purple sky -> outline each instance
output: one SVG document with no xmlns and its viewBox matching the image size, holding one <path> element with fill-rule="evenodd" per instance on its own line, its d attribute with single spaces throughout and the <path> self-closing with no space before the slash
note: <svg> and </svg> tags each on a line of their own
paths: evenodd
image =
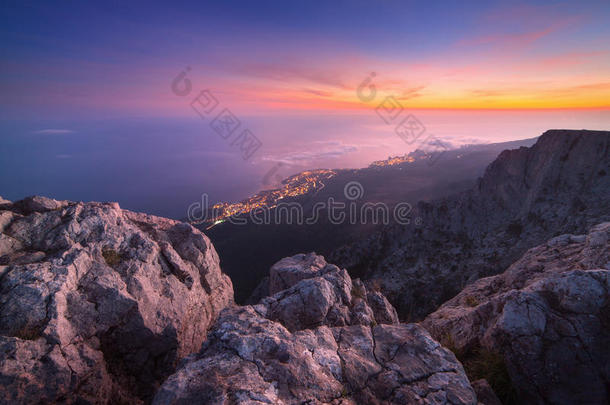
<svg viewBox="0 0 610 405">
<path fill-rule="evenodd" d="M 236 199 L 261 187 L 260 177 L 280 161 L 285 175 L 315 167 L 362 167 L 374 160 L 412 151 L 418 143 L 407 144 L 395 133 L 397 122 L 412 113 L 430 134 L 449 145 L 531 138 L 550 128 L 610 129 L 610 5 L 609 1 L 461 2 L 349 1 L 325 2 L 184 2 L 162 5 L 156 2 L 4 2 L 0 14 L 2 58 L 0 81 L 0 135 L 5 146 L 0 152 L 2 175 L 0 194 L 13 199 L 40 192 L 60 198 L 119 200 L 134 208 L 176 216 L 188 200 L 208 189 L 218 199 Z M 209 124 L 226 107 L 241 122 L 234 134 L 224 140 Z M 219 105 L 202 119 L 191 107 L 192 100 L 207 88 Z M 247 128 L 263 145 L 246 161 L 236 138 Z M 389 96 L 402 113 L 389 125 L 376 113 Z M 172 81 L 189 66 L 190 93 L 181 97 L 172 90 Z M 375 97 L 363 99 L 358 91 L 372 72 Z M 177 202 L 160 208 L 154 201 L 174 187 Z"/>
</svg>

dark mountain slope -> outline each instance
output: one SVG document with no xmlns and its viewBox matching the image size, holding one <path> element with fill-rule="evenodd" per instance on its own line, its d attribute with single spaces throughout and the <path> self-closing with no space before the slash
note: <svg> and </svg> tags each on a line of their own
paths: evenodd
<svg viewBox="0 0 610 405">
<path fill-rule="evenodd" d="M 281 200 L 300 204 L 305 218 L 311 218 L 313 206 L 317 203 L 327 203 L 331 198 L 338 203 L 350 203 L 343 193 L 347 183 L 356 182 L 360 185 L 363 193 L 356 201 L 358 207 L 367 202 L 387 204 L 390 210 L 400 201 L 414 205 L 418 202 L 441 198 L 473 187 L 488 165 L 505 149 L 533 145 L 536 138 L 494 144 L 472 145 L 444 152 L 438 159 L 431 161 L 425 152 L 416 151 L 404 157 L 408 161 L 394 165 L 372 165 L 367 168 L 351 170 L 335 170 L 336 174 L 331 178 L 323 180 L 324 186 L 306 194 Z M 264 224 L 255 224 L 250 221 L 245 225 L 238 225 L 226 222 L 205 230 L 208 224 L 198 225 L 212 240 L 219 253 L 224 271 L 230 275 L 234 284 L 236 301 L 242 303 L 249 297 L 252 291 L 267 274 L 270 267 L 281 258 L 305 251 L 315 251 L 321 254 L 327 254 L 342 245 L 352 243 L 369 234 L 376 232 L 381 228 L 381 224 L 345 221 L 339 224 L 329 222 L 327 211 L 323 211 L 314 224 L 289 223 L 284 219 Z M 248 215 L 241 216 L 249 219 Z"/>
<path fill-rule="evenodd" d="M 591 225 L 610 220 L 610 131 L 551 130 L 544 133 L 533 147 L 503 151 L 487 169 L 475 187 L 465 192 L 430 203 L 419 203 L 413 215 L 421 220 L 421 226 L 410 225 L 404 226 L 392 225 L 362 240 L 335 250 L 331 256 L 331 260 L 347 268 L 353 274 L 378 282 L 403 319 L 419 319 L 456 294 L 467 284 L 481 277 L 501 273 L 528 249 L 554 236 L 565 233 L 584 233 Z"/>
</svg>

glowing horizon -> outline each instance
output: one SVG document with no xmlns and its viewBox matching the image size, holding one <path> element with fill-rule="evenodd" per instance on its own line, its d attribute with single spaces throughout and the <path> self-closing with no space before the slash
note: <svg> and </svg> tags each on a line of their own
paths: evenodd
<svg viewBox="0 0 610 405">
<path fill-rule="evenodd" d="M 141 115 L 174 116 L 186 115 L 184 103 L 169 92 L 169 83 L 186 66 L 192 67 L 191 75 L 195 88 L 209 88 L 244 114 L 320 111 L 357 111 L 377 106 L 380 100 L 365 104 L 356 97 L 357 86 L 374 71 L 377 88 L 382 96 L 394 96 L 404 108 L 455 110 L 609 109 L 610 97 L 610 3 L 594 1 L 576 5 L 568 2 L 540 2 L 535 5 L 519 4 L 507 6 L 502 2 L 474 2 L 459 6 L 393 2 L 371 5 L 356 2 L 345 5 L 299 5 L 287 10 L 265 1 L 255 5 L 237 1 L 230 6 L 198 3 L 182 8 L 124 6 L 122 13 L 101 6 L 57 7 L 43 4 L 31 9 L 7 6 L 3 11 L 3 50 L 12 57 L 3 63 L 1 84 L 4 118 L 40 116 L 83 116 Z"/>
</svg>

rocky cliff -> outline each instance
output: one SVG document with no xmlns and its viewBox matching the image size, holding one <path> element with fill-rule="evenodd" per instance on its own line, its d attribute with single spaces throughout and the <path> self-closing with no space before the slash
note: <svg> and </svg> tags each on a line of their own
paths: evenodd
<svg viewBox="0 0 610 405">
<path fill-rule="evenodd" d="M 505 362 L 519 403 L 586 404 L 610 404 L 610 274 L 610 222 L 594 226 L 586 235 L 562 235 L 530 250 L 502 274 L 477 280 L 425 319 L 423 325 L 437 338 L 451 347 L 467 365 L 476 361 L 482 352 L 495 353 Z"/>
<path fill-rule="evenodd" d="M 476 404 L 476 395 L 458 359 L 418 325 L 399 324 L 396 311 L 381 293 L 349 277 L 348 272 L 311 253 L 285 258 L 272 267 L 266 296 L 253 306 L 234 307 L 231 282 L 220 270 L 218 257 L 208 238 L 188 224 L 123 210 L 115 203 L 79 203 L 32 197 L 16 202 L 0 201 L 0 404 L 58 403 L 128 404 L 147 403 L 285 403 L 427 403 Z"/>
<path fill-rule="evenodd" d="M 220 270 L 218 257 L 208 238 L 190 225 L 171 220 L 122 210 L 116 203 L 78 203 L 33 197 L 13 203 L 3 200 L 0 204 L 0 404 L 55 403 L 136 403 L 149 402 L 157 387 L 174 368 L 180 358 L 199 350 L 209 327 L 222 309 L 233 303 L 232 282 Z"/>
<path fill-rule="evenodd" d="M 383 292 L 396 307 L 402 319 L 409 320 L 421 319 L 474 280 L 502 272 L 528 249 L 562 233 L 582 233 L 595 224 L 610 220 L 610 131 L 595 131 L 550 130 L 544 133 L 533 147 L 503 151 L 487 169 L 475 188 L 463 193 L 431 203 L 419 203 L 412 216 L 422 225 L 391 226 L 354 244 L 336 250 L 331 256 L 332 261 L 367 280 L 375 279 L 380 284 Z"/>
<path fill-rule="evenodd" d="M 460 364 L 452 353 L 434 340 L 421 326 L 413 324 L 398 324 L 394 310 L 381 294 L 366 289 L 362 284 L 349 278 L 346 271 L 326 263 L 322 257 L 309 254 L 284 259 L 274 266 L 271 275 L 271 296 L 263 299 L 257 305 L 225 309 L 218 319 L 200 353 L 189 357 L 163 385 L 154 399 L 154 404 L 381 404 L 476 404 L 476 396 Z"/>
<path fill-rule="evenodd" d="M 252 306 L 234 306 L 231 281 L 220 269 L 218 256 L 208 238 L 189 224 L 123 210 L 115 203 L 79 203 L 35 197 L 16 202 L 0 201 L 0 403 L 185 404 L 498 404 L 493 388 L 508 403 L 608 403 L 610 380 L 610 132 L 549 131 L 531 148 L 502 152 L 473 190 L 430 204 L 420 204 L 416 213 L 423 219 L 422 227 L 392 228 L 337 253 L 343 260 L 362 267 L 366 280 L 352 279 L 346 270 L 313 253 L 290 256 L 273 265 Z M 435 310 L 420 324 L 400 324 L 398 314 L 383 292 L 400 304 L 403 318 L 420 318 Z"/>
</svg>

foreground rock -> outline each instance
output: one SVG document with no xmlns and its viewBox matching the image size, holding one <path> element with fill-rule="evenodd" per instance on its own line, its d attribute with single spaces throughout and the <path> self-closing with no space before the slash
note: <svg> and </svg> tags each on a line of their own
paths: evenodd
<svg viewBox="0 0 610 405">
<path fill-rule="evenodd" d="M 12 203 L 3 201 L 0 207 L 0 403 L 136 403 L 149 401 L 158 385 L 173 370 L 178 359 L 199 350 L 209 327 L 221 310 L 233 302 L 232 282 L 220 270 L 217 254 L 207 237 L 189 225 L 172 220 L 121 210 L 116 203 L 78 203 L 35 197 Z"/>
<path fill-rule="evenodd" d="M 373 315 L 364 285 L 350 280 L 345 271 L 326 263 L 322 257 L 311 254 L 284 259 L 273 267 L 272 273 L 284 280 L 272 296 L 264 299 L 257 305 L 226 309 L 221 315 L 199 354 L 190 357 L 163 385 L 154 400 L 154 404 L 335 404 L 403 404 L 407 403 L 476 404 L 476 398 L 462 367 L 453 354 L 431 338 L 423 328 L 414 324 L 378 324 L 370 320 L 385 317 L 394 322 L 395 313 L 386 309 Z M 374 293 L 374 300 L 381 298 L 387 303 L 384 297 Z M 353 297 L 351 292 L 355 287 L 358 292 Z"/>
<path fill-rule="evenodd" d="M 603 223 L 592 228 L 587 235 L 563 235 L 552 239 L 547 243 L 530 250 L 501 275 L 481 279 L 465 288 L 462 292 L 425 319 L 423 324 L 437 339 L 447 342 L 467 360 L 469 356 L 476 356 L 479 348 L 495 351 L 503 356 L 514 387 L 522 403 L 572 403 L 605 404 L 610 402 L 610 275 L 610 223 Z"/>
<path fill-rule="evenodd" d="M 357 278 L 353 283 L 346 270 L 325 262 L 323 257 L 310 252 L 283 259 L 271 267 L 270 274 L 269 292 L 273 294 L 269 297 L 262 299 L 256 307 L 259 312 L 264 312 L 269 319 L 279 321 L 290 330 L 300 330 L 322 325 L 339 326 L 358 324 L 366 325 L 398 323 L 398 317 L 394 308 L 380 292 L 369 290 Z"/>
</svg>

